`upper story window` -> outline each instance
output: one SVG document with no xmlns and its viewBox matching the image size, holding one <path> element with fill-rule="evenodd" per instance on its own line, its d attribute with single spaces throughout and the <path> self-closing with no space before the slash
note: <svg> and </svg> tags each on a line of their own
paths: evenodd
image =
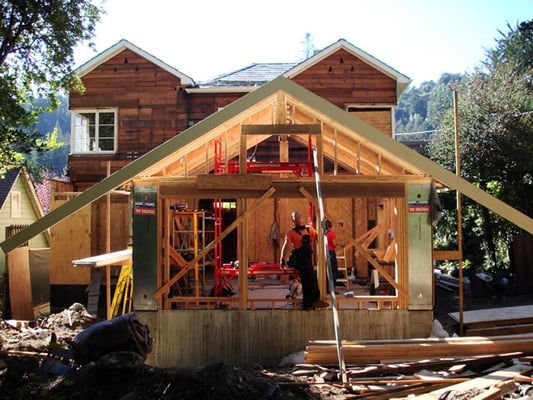
<svg viewBox="0 0 533 400">
<path fill-rule="evenodd" d="M 99 109 L 97 110 L 76 110 L 72 111 L 72 116 L 71 153 L 75 154 L 84 153 L 113 153 L 116 151 L 117 123 L 117 109 Z"/>
<path fill-rule="evenodd" d="M 17 191 L 12 191 L 11 194 L 11 217 L 13 218 L 17 218 L 21 217 L 21 193 Z"/>
</svg>

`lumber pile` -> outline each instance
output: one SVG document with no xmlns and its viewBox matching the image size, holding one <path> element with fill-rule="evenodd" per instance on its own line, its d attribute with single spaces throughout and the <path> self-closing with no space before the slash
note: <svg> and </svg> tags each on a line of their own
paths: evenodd
<svg viewBox="0 0 533 400">
<path fill-rule="evenodd" d="M 450 399 L 454 398 L 484 400 L 505 398 L 510 395 L 520 399 L 531 399 L 528 394 L 533 394 L 533 335 L 514 335 L 487 338 L 483 337 L 466 337 L 363 341 L 343 341 L 342 346 L 346 368 L 347 382 L 339 383 L 338 355 L 335 341 L 311 341 L 306 348 L 303 364 L 298 365 L 294 374 L 300 376 L 329 377 L 330 383 L 326 379 L 322 379 L 322 384 L 330 384 L 338 388 L 342 387 L 345 392 L 362 399 Z"/>
<path fill-rule="evenodd" d="M 497 336 L 491 337 L 462 337 L 378 340 L 362 341 L 352 341 L 346 340 L 341 343 L 345 361 L 348 364 L 354 364 L 378 362 L 385 360 L 402 360 L 457 356 L 463 356 L 487 354 L 496 354 L 514 352 L 533 352 L 533 334 L 523 335 Z M 305 356 L 305 363 L 325 365 L 336 365 L 338 361 L 336 341 L 330 340 L 316 341 L 310 341 L 306 347 Z"/>
</svg>

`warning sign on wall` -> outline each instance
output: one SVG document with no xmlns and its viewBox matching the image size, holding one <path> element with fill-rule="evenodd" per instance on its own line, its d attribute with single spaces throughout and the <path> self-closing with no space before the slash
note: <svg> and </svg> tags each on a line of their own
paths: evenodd
<svg viewBox="0 0 533 400">
<path fill-rule="evenodd" d="M 428 213 L 431 211 L 431 207 L 429 203 L 425 202 L 410 202 L 408 205 L 409 212 L 412 213 Z"/>
</svg>

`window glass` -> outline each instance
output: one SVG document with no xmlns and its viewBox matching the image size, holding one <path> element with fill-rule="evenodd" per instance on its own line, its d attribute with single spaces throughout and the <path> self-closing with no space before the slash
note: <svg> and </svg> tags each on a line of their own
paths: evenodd
<svg viewBox="0 0 533 400">
<path fill-rule="evenodd" d="M 73 112 L 72 121 L 72 144 L 71 148 L 73 153 L 83 153 L 112 152 L 116 151 L 115 146 L 116 127 L 115 123 L 116 119 L 116 111 L 104 110 L 97 110 L 93 111 L 85 111 Z"/>
</svg>

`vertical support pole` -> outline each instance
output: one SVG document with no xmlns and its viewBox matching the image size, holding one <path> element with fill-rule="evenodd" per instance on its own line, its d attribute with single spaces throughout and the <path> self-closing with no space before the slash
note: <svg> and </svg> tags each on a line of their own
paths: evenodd
<svg viewBox="0 0 533 400">
<path fill-rule="evenodd" d="M 248 261 L 249 257 L 248 250 L 248 219 L 243 218 L 238 227 L 238 245 L 239 273 L 238 277 L 239 283 L 239 304 L 240 310 L 247 310 L 248 286 Z M 248 206 L 248 201 L 245 197 L 238 200 L 238 212 L 239 216 L 243 215 L 247 212 Z"/>
<path fill-rule="evenodd" d="M 459 327 L 460 335 L 464 334 L 463 315 L 464 302 L 463 293 L 463 268 L 462 235 L 462 207 L 461 194 L 458 189 L 456 193 L 457 209 L 458 251 L 459 253 L 458 267 L 459 277 L 459 314 L 460 318 Z M 457 93 L 454 89 L 453 93 L 454 105 L 454 116 L 455 138 L 455 153 L 456 173 L 457 177 L 460 177 L 461 173 L 460 148 L 459 135 L 459 121 L 458 108 Z"/>
<path fill-rule="evenodd" d="M 105 252 L 110 254 L 111 250 L 110 238 L 111 226 L 111 195 L 108 190 L 106 197 L 106 248 Z M 110 264 L 105 266 L 106 286 L 106 315 L 107 319 L 112 319 L 111 300 L 111 268 Z M 111 175 L 110 170 L 110 160 L 107 163 L 107 176 Z"/>
<path fill-rule="evenodd" d="M 195 259 L 197 258 L 199 251 L 198 227 L 198 212 L 194 210 L 193 215 L 193 237 L 194 255 Z M 199 298 L 199 263 L 197 260 L 194 264 L 194 276 L 195 296 Z"/>
<path fill-rule="evenodd" d="M 316 148 L 313 149 L 314 168 L 315 180 L 321 225 L 321 231 L 323 235 L 323 253 L 326 259 L 328 280 L 329 284 L 329 290 L 332 301 L 332 308 L 337 350 L 339 365 L 340 376 L 342 384 L 347 384 L 346 368 L 345 363 L 342 345 L 342 341 L 340 325 L 338 314 L 333 276 L 330 259 L 327 255 L 328 254 L 327 247 L 328 244 L 326 235 L 324 234 L 326 231 L 326 221 L 320 183 L 318 165 L 318 158 Z"/>
</svg>

